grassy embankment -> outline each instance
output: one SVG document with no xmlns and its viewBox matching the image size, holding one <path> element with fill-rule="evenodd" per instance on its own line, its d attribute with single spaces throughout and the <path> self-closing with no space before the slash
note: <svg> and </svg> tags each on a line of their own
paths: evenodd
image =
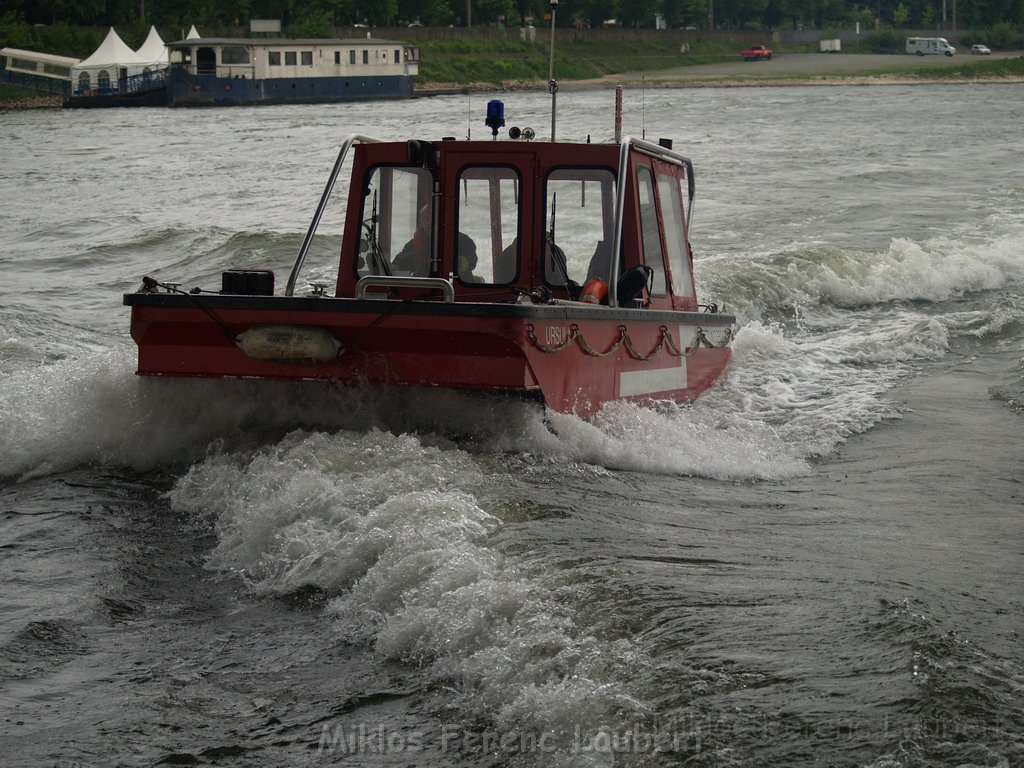
<svg viewBox="0 0 1024 768">
<path fill-rule="evenodd" d="M 547 81 L 550 49 L 538 34 L 538 42 L 531 43 L 514 40 L 454 40 L 420 41 L 421 61 L 417 84 L 427 86 L 438 83 L 462 84 L 481 83 L 496 84 Z M 736 57 L 736 46 L 722 43 L 698 43 L 686 54 L 680 54 L 678 39 L 662 42 L 615 40 L 559 41 L 555 53 L 555 75 L 558 80 L 581 80 L 630 71 L 650 71 L 689 64 L 702 64 L 729 60 Z"/>
<path fill-rule="evenodd" d="M 907 78 L 926 78 L 930 80 L 950 80 L 973 79 L 1006 78 L 1024 76 L 1024 57 L 991 60 L 985 59 L 973 60 L 968 58 L 954 65 L 950 65 L 937 70 L 931 70 L 927 73 L 920 71 L 914 71 L 903 73 Z"/>
</svg>

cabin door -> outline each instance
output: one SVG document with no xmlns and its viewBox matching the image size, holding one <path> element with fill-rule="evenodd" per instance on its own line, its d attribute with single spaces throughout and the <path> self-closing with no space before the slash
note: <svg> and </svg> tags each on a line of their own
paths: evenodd
<svg viewBox="0 0 1024 768">
<path fill-rule="evenodd" d="M 519 282 L 531 282 L 533 242 L 531 213 L 533 202 L 533 175 L 534 157 L 531 153 L 507 151 L 507 143 L 500 153 L 473 151 L 448 153 L 444 181 L 446 205 L 444 227 L 447 231 L 445 249 L 454 252 L 453 273 L 460 283 L 509 286 Z"/>
<path fill-rule="evenodd" d="M 213 48 L 207 47 L 202 47 L 197 49 L 196 58 L 196 71 L 198 75 L 216 76 L 217 71 L 216 53 Z"/>
</svg>

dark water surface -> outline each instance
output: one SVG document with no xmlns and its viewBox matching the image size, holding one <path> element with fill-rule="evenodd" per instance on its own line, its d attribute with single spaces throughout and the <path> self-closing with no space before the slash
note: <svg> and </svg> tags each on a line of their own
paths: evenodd
<svg viewBox="0 0 1024 768">
<path fill-rule="evenodd" d="M 1020 174 L 1021 86 L 891 86 L 627 92 L 630 133 L 672 137 L 696 166 L 698 198 L 693 233 L 699 291 L 741 316 L 735 356 L 724 381 L 693 407 L 609 407 L 593 424 L 513 405 L 453 393 L 339 390 L 321 384 L 139 380 L 120 295 L 147 274 L 190 285 L 215 285 L 225 267 L 289 268 L 340 142 L 351 132 L 397 138 L 451 135 L 482 137 L 485 95 L 389 104 L 248 109 L 0 113 L 0 265 L 0 763 L 13 766 L 204 765 L 269 766 L 863 766 L 887 768 L 1024 765 L 1024 472 L 1024 178 Z M 563 93 L 558 124 L 565 138 L 609 138 L 612 93 Z M 507 94 L 509 124 L 547 129 L 545 94 Z M 305 277 L 330 279 L 337 222 L 330 220 Z"/>
</svg>

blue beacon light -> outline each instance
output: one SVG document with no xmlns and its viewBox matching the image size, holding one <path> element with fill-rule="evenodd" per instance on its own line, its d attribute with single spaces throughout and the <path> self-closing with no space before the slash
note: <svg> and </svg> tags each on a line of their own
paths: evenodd
<svg viewBox="0 0 1024 768">
<path fill-rule="evenodd" d="M 500 100 L 490 100 L 487 104 L 487 116 L 485 122 L 486 125 L 491 128 L 493 138 L 497 137 L 499 127 L 505 126 L 504 103 Z"/>
</svg>

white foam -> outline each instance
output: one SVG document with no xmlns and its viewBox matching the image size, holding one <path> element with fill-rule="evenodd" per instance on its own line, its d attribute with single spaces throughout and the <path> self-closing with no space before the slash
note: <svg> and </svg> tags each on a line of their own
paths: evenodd
<svg viewBox="0 0 1024 768">
<path fill-rule="evenodd" d="M 277 428 L 305 423 L 304 409 L 309 401 L 298 387 L 293 389 L 294 399 L 282 395 L 283 389 L 267 382 L 216 381 L 148 379 L 134 376 L 134 349 L 125 347 L 14 372 L 4 378 L 3 396 L 0 400 L 0 475 L 45 474 L 92 462 L 148 470 L 200 457 L 207 444 L 218 435 L 236 435 L 245 427 Z"/>
<path fill-rule="evenodd" d="M 745 322 L 763 318 L 765 311 L 809 308 L 814 306 L 863 307 L 901 300 L 940 302 L 971 292 L 992 290 L 1024 284 L 1024 261 L 1019 257 L 1024 248 L 1024 237 L 1017 228 L 1002 236 L 982 238 L 970 235 L 938 237 L 918 243 L 905 238 L 894 239 L 884 252 L 848 250 L 810 246 L 769 255 L 701 259 L 696 265 L 703 298 L 725 304 Z"/>
<path fill-rule="evenodd" d="M 542 573 L 534 573 L 487 543 L 502 523 L 479 499 L 491 483 L 506 484 L 507 478 L 487 476 L 467 452 L 428 446 L 413 437 L 371 430 L 368 434 L 294 432 L 275 445 L 253 452 L 213 452 L 177 483 L 170 496 L 174 509 L 213 517 L 219 541 L 210 558 L 211 567 L 238 572 L 255 590 L 282 594 L 310 584 L 337 595 L 327 608 L 341 640 L 372 645 L 382 658 L 415 664 L 432 680 L 451 688 L 451 704 L 476 717 L 485 712 L 499 729 L 550 734 L 566 757 L 578 726 L 587 731 L 608 723 L 616 712 L 641 710 L 628 691 L 628 669 L 638 670 L 644 659 L 628 641 L 597 640 L 578 624 L 571 591 L 554 592 Z"/>
<path fill-rule="evenodd" d="M 699 401 L 695 410 L 716 414 L 720 424 L 753 430 L 772 430 L 779 446 L 792 456 L 808 458 L 827 454 L 850 435 L 864 431 L 882 419 L 899 417 L 899 408 L 884 395 L 905 372 L 905 363 L 916 359 L 941 357 L 949 344 L 945 328 L 938 320 L 908 313 L 888 313 L 839 328 L 827 328 L 792 339 L 777 326 L 753 322 L 741 329 L 734 344 L 734 357 L 722 381 Z"/>
<path fill-rule="evenodd" d="M 526 403 L 451 392 L 378 388 L 341 390 L 317 383 L 226 380 L 158 379 L 134 376 L 134 351 L 126 347 L 15 372 L 4 378 L 4 394 L 0 401 L 0 476 L 42 475 L 89 463 L 127 467 L 141 471 L 185 465 L 204 456 L 212 440 L 228 447 L 276 440 L 293 427 L 369 430 L 376 426 L 399 433 L 414 432 L 443 447 L 464 443 L 474 451 L 531 453 L 610 468 L 735 479 L 782 476 L 802 468 L 792 461 L 770 431 L 748 423 L 741 430 L 723 426 L 714 413 L 675 407 L 658 411 L 621 404 L 610 406 L 592 425 L 558 413 L 549 415 L 558 435 L 547 430 L 541 409 Z"/>
</svg>

